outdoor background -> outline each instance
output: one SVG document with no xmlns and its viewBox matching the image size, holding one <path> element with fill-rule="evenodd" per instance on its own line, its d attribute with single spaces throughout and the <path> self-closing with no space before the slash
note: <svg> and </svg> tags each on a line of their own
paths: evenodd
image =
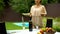
<svg viewBox="0 0 60 34">
<path fill-rule="evenodd" d="M 20 15 L 21 13 L 29 13 L 30 12 L 30 9 L 32 5 L 34 4 L 34 0 L 9 0 L 10 2 L 8 2 L 10 4 L 10 9 L 12 9 L 15 13 L 19 13 Z M 60 17 L 53 17 L 50 15 L 51 17 L 43 17 L 43 23 L 44 23 L 44 27 L 43 28 L 46 26 L 46 20 L 47 20 L 47 18 L 52 18 L 53 19 L 53 27 L 56 31 L 60 31 Z M 17 22 L 8 22 L 8 21 L 6 21 L 6 28 L 7 30 L 17 30 L 17 29 L 19 30 L 22 29 L 22 26 L 18 26 L 13 24 L 13 23 L 17 23 Z M 57 5 L 60 6 L 60 0 L 42 0 L 42 2 L 41 2 L 43 5 L 45 5 L 45 6 L 47 5 L 48 6 L 50 4 L 50 5 L 53 5 L 57 7 Z M 4 10 L 5 10 L 6 8 L 4 7 L 5 5 L 4 3 L 3 0 L 0 0 L 0 22 L 1 20 L 5 20 L 5 17 L 6 15 L 4 15 L 5 13 L 4 13 L 5 12 Z M 56 13 L 59 16 L 60 14 L 58 14 L 59 13 L 58 11 L 56 12 Z M 10 16 L 12 18 L 12 16 L 9 15 L 7 15 Z M 50 14 L 53 13 L 51 12 Z M 8 12 L 9 10 L 7 10 Z M 56 4 L 56 5 L 53 4 Z M 2 18 L 2 17 L 4 17 Z M 47 9 L 48 10 L 48 9 Z M 56 9 L 57 10 L 57 9 Z M 58 12 L 58 13 L 57 12 Z M 4 13 L 4 14 L 3 14 Z M 8 13 L 9 14 L 9 13 Z M 20 18 L 20 17 L 19 17 Z M 4 18 L 4 19 L 3 18 Z M 28 22 L 28 21 L 27 21 Z M 27 27 L 26 27 L 27 28 Z"/>
</svg>

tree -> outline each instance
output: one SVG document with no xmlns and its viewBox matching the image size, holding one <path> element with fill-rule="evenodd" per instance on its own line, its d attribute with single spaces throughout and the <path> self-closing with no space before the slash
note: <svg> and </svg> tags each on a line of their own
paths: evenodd
<svg viewBox="0 0 60 34">
<path fill-rule="evenodd" d="M 48 3 L 48 0 L 42 0 L 42 4 L 45 5 Z"/>
<path fill-rule="evenodd" d="M 17 12 L 23 13 L 24 12 L 28 12 L 29 10 L 28 5 L 28 1 L 26 0 L 16 0 L 18 1 L 14 0 L 11 0 L 10 6 L 11 5 L 13 7 L 11 8 Z"/>
<path fill-rule="evenodd" d="M 0 16 L 1 18 L 2 14 L 4 7 L 3 8 L 4 4 L 3 6 L 3 0 L 0 0 Z"/>
<path fill-rule="evenodd" d="M 4 1 L 0 0 L 0 13 L 3 9 L 3 2 Z"/>
<path fill-rule="evenodd" d="M 58 1 L 59 4 L 60 2 L 60 0 L 56 0 Z"/>
<path fill-rule="evenodd" d="M 9 0 L 10 2 L 9 3 L 14 11 L 18 13 L 25 13 L 29 12 L 32 5 L 34 4 L 34 0 Z M 51 3 L 56 3 L 60 0 L 42 0 L 42 4 L 45 5 L 50 2 Z M 3 5 L 4 7 L 3 0 L 0 0 L 0 14 L 1 12 L 4 8 Z"/>
<path fill-rule="evenodd" d="M 58 3 L 58 0 L 48 0 L 48 3 L 52 4 L 53 3 Z"/>
<path fill-rule="evenodd" d="M 21 13 L 25 13 L 29 12 L 31 7 L 34 3 L 34 0 L 11 0 L 10 3 L 10 5 L 13 7 L 11 8 L 17 12 Z M 47 0 L 43 0 L 42 3 L 43 4 L 47 4 Z"/>
</svg>

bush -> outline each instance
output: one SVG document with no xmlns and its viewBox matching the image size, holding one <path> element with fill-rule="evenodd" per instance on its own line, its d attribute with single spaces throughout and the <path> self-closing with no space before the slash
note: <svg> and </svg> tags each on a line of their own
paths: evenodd
<svg viewBox="0 0 60 34">
<path fill-rule="evenodd" d="M 58 32 L 60 32 L 60 27 L 56 26 L 56 27 L 53 28 Z"/>
<path fill-rule="evenodd" d="M 53 25 L 53 29 L 54 29 L 59 32 L 60 32 L 60 23 L 57 23 Z"/>
<path fill-rule="evenodd" d="M 55 19 L 57 20 L 55 21 L 60 22 L 60 18 L 59 17 Z"/>
</svg>

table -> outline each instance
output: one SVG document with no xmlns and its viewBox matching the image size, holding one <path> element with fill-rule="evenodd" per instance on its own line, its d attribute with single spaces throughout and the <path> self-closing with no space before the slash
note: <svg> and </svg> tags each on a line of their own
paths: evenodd
<svg viewBox="0 0 60 34">
<path fill-rule="evenodd" d="M 36 33 L 40 31 L 37 29 L 33 29 L 33 31 L 31 32 L 27 29 L 23 30 L 7 30 L 7 34 L 38 34 Z M 60 34 L 60 32 L 56 32 L 55 34 Z"/>
</svg>

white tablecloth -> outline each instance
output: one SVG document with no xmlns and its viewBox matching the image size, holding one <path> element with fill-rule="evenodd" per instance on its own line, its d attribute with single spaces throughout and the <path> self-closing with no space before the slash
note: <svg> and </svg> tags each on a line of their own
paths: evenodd
<svg viewBox="0 0 60 34">
<path fill-rule="evenodd" d="M 7 30 L 7 34 L 38 34 L 36 33 L 40 31 L 36 29 L 35 30 L 34 28 L 32 32 L 31 32 L 27 29 L 25 30 Z M 56 32 L 55 34 L 60 34 L 60 32 Z"/>
</svg>

